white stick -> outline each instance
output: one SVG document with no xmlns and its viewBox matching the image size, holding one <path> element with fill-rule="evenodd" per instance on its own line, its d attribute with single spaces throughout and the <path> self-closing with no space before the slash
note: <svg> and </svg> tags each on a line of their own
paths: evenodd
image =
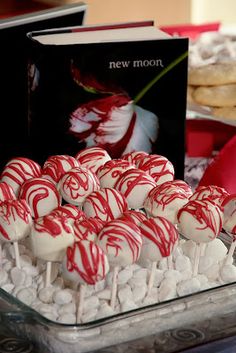
<svg viewBox="0 0 236 353">
<path fill-rule="evenodd" d="M 206 245 L 208 244 L 204 243 L 201 243 L 201 247 L 200 245 L 201 249 L 200 256 L 204 256 L 205 255 Z"/>
<path fill-rule="evenodd" d="M 167 262 L 168 268 L 169 270 L 173 270 L 173 259 L 172 254 L 167 257 Z"/>
<path fill-rule="evenodd" d="M 154 281 L 156 268 L 157 268 L 157 262 L 156 261 L 152 262 L 152 264 L 151 271 L 148 283 L 147 293 L 146 297 L 149 296 L 150 293 L 152 288 L 153 288 Z"/>
<path fill-rule="evenodd" d="M 198 274 L 198 270 L 200 258 L 201 250 L 201 245 L 200 243 L 196 243 L 195 254 L 194 258 L 193 271 L 193 277 L 194 277 Z"/>
<path fill-rule="evenodd" d="M 14 242 L 13 243 L 15 255 L 16 267 L 20 269 L 21 269 L 20 257 L 19 250 L 18 242 L 16 241 Z"/>
<path fill-rule="evenodd" d="M 51 270 L 52 262 L 50 261 L 49 260 L 46 264 L 46 274 L 45 287 L 49 287 L 51 283 Z"/>
<path fill-rule="evenodd" d="M 0 242 L 0 269 L 2 269 L 3 261 L 3 254 L 2 245 Z"/>
<path fill-rule="evenodd" d="M 112 285 L 111 298 L 110 305 L 113 310 L 114 310 L 115 306 L 117 291 L 117 278 L 119 270 L 119 266 L 115 266 L 113 272 L 113 278 Z"/>
<path fill-rule="evenodd" d="M 84 301 L 86 289 L 87 285 L 85 284 L 80 284 L 79 291 L 79 299 L 77 313 L 77 323 L 81 323 L 82 314 L 83 314 Z"/>
<path fill-rule="evenodd" d="M 227 256 L 225 260 L 225 265 L 230 264 L 231 262 L 231 260 L 233 256 L 234 251 L 236 247 L 236 240 L 232 240 L 234 241 L 232 242 L 228 252 Z"/>
</svg>

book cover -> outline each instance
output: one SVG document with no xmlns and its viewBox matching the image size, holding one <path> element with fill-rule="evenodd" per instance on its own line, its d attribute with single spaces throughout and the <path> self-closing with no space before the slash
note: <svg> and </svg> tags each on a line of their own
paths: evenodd
<svg viewBox="0 0 236 353">
<path fill-rule="evenodd" d="M 187 67 L 188 39 L 184 38 L 176 38 L 148 39 L 144 36 L 136 40 L 111 40 L 103 41 L 104 34 L 101 30 L 97 39 L 89 43 L 84 41 L 74 44 L 68 41 L 69 44 L 43 44 L 39 42 L 40 35 L 49 36 L 54 32 L 42 33 L 29 33 L 29 37 L 32 43 L 33 51 L 29 74 L 30 99 L 29 120 L 29 131 L 31 139 L 32 157 L 42 164 L 50 154 L 65 154 L 74 155 L 83 148 L 96 145 L 105 148 L 113 158 L 120 158 L 123 154 L 135 150 L 141 150 L 166 156 L 174 164 L 177 178 L 183 178 L 184 168 Z"/>
<path fill-rule="evenodd" d="M 59 27 L 81 25 L 83 22 L 87 7 L 83 2 L 76 4 L 56 7 L 48 10 L 34 12 L 23 15 L 0 20 L 0 39 L 1 47 L 0 64 L 1 90 L 1 116 L 0 147 L 1 153 L 0 168 L 2 168 L 9 159 L 15 156 L 24 155 L 26 156 L 29 152 L 28 135 L 28 81 L 27 70 L 29 50 L 26 33 L 33 30 L 41 30 L 45 28 Z"/>
</svg>

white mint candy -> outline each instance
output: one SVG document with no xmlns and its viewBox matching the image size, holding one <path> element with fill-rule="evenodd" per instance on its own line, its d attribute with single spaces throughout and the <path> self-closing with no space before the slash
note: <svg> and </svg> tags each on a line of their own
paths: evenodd
<svg viewBox="0 0 236 353">
<path fill-rule="evenodd" d="M 221 239 L 217 238 L 211 242 L 207 244 L 205 251 L 204 256 L 209 257 L 207 256 L 212 257 L 215 262 L 223 260 L 227 254 L 228 250 L 224 243 L 223 243 Z"/>
<path fill-rule="evenodd" d="M 200 289 L 200 283 L 198 279 L 196 278 L 191 278 L 191 279 L 178 283 L 177 288 L 177 292 L 179 296 L 183 296 L 191 294 L 199 291 Z"/>
<path fill-rule="evenodd" d="M 236 282 L 236 267 L 232 265 L 225 265 L 221 268 L 220 272 L 220 276 L 222 280 L 226 283 Z"/>
<path fill-rule="evenodd" d="M 176 287 L 176 281 L 172 279 L 164 279 L 160 285 L 159 290 L 159 299 L 160 301 L 164 301 L 172 299 L 176 297 L 177 296 Z"/>
</svg>

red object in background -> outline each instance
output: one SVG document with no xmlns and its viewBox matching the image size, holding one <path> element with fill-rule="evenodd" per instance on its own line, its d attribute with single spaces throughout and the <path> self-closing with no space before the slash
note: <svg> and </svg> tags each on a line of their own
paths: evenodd
<svg viewBox="0 0 236 353">
<path fill-rule="evenodd" d="M 53 7 L 56 5 L 52 5 L 49 1 L 48 3 L 44 2 L 41 3 L 36 1 L 22 0 L 0 0 L 1 1 L 0 12 L 0 19 L 12 17 L 25 14 L 28 13 L 49 9 Z"/>
<path fill-rule="evenodd" d="M 236 133 L 224 146 L 210 164 L 205 171 L 199 183 L 199 186 L 216 185 L 223 188 L 231 194 L 236 193 Z"/>
<path fill-rule="evenodd" d="M 204 119 L 187 119 L 186 124 L 186 152 L 189 157 L 211 157 L 213 151 L 220 151 L 223 147 L 236 133 L 236 127 L 222 123 L 217 121 Z"/>
<path fill-rule="evenodd" d="M 215 22 L 213 23 L 209 23 L 198 25 L 187 24 L 171 26 L 161 26 L 160 29 L 173 36 L 176 36 L 187 37 L 194 40 L 198 37 L 201 33 L 211 31 L 218 31 L 220 26 L 220 22 Z"/>
</svg>

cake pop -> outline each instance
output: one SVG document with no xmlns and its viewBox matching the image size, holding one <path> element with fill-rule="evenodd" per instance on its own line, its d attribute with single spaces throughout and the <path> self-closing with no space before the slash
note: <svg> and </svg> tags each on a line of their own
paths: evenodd
<svg viewBox="0 0 236 353">
<path fill-rule="evenodd" d="M 137 261 L 140 255 L 142 244 L 142 239 L 139 227 L 136 226 L 135 223 L 126 221 L 119 219 L 107 222 L 99 234 L 97 239 L 97 243 L 104 251 L 107 255 L 109 260 L 110 265 L 114 268 L 113 273 L 113 278 L 111 300 L 111 306 L 113 310 L 115 306 L 116 295 L 117 289 L 117 277 L 120 266 L 126 266 L 131 264 Z"/>
<path fill-rule="evenodd" d="M 86 197 L 94 191 L 99 190 L 100 186 L 99 180 L 94 173 L 86 168 L 82 167 L 78 167 L 72 169 L 66 173 L 64 175 L 60 180 L 58 184 L 58 188 L 60 193 L 65 201 L 74 205 L 81 206 L 84 201 Z"/>
<path fill-rule="evenodd" d="M 124 173 L 127 170 L 132 169 L 135 167 L 129 162 L 121 159 L 117 159 L 115 160 L 111 160 L 107 162 L 101 167 L 98 169 L 97 174 L 98 177 L 102 188 L 108 187 L 109 188 L 113 188 L 120 175 Z"/>
<path fill-rule="evenodd" d="M 223 218 L 223 213 L 217 205 L 206 198 L 202 200 L 191 200 L 179 210 L 177 215 L 179 231 L 183 236 L 196 242 L 197 243 L 196 250 L 193 273 L 195 275 L 197 274 L 201 250 L 202 250 L 202 245 L 211 241 L 219 235 L 222 228 Z"/>
<path fill-rule="evenodd" d="M 67 155 L 53 155 L 48 158 L 45 162 L 43 166 L 42 172 L 42 176 L 55 184 L 57 184 L 63 175 L 68 171 L 73 168 L 81 166 L 80 165 L 80 164 L 74 157 Z"/>
<path fill-rule="evenodd" d="M 120 176 L 115 185 L 115 189 L 121 192 L 125 197 L 128 203 L 129 207 L 133 209 L 137 209 L 142 208 L 145 200 L 148 194 L 156 185 L 155 181 L 150 175 L 143 171 L 138 169 L 130 169 L 125 172 Z"/>
<path fill-rule="evenodd" d="M 104 252 L 98 245 L 93 242 L 86 240 L 80 240 L 82 241 L 75 242 L 72 246 L 67 248 L 66 255 L 62 263 L 62 272 L 64 277 L 69 280 L 76 283 L 78 285 L 80 282 L 80 292 L 78 309 L 77 314 L 77 322 L 81 322 L 81 318 L 83 310 L 84 297 L 86 289 L 86 284 L 92 285 L 104 279 L 109 270 L 109 265 L 107 257 Z"/>
<path fill-rule="evenodd" d="M 165 157 L 160 155 L 153 154 L 145 157 L 141 160 L 138 166 L 138 168 L 146 172 L 153 177 L 153 178 L 158 185 L 162 184 L 164 182 L 168 181 L 172 181 L 174 178 L 174 167 L 172 163 Z"/>
<path fill-rule="evenodd" d="M 19 252 L 18 241 L 26 237 L 30 234 L 32 223 L 31 211 L 29 207 L 24 200 L 7 200 L 0 203 L 0 242 L 13 242 L 14 249 L 15 253 L 16 265 L 19 268 L 21 268 Z"/>
<path fill-rule="evenodd" d="M 178 242 L 178 233 L 176 227 L 167 219 L 163 217 L 156 217 L 154 218 L 150 218 L 142 222 L 140 226 L 141 234 L 143 238 L 143 243 L 141 251 L 140 259 L 141 261 L 149 259 L 152 263 L 152 267 L 151 274 L 149 279 L 147 296 L 148 296 L 153 285 L 154 276 L 158 261 L 165 257 L 169 260 L 169 267 L 172 268 L 171 255 L 174 248 Z"/>
<path fill-rule="evenodd" d="M 54 209 L 58 207 L 61 203 L 61 197 L 55 185 L 50 181 L 43 178 L 31 178 L 23 183 L 20 189 L 19 194 L 19 199 L 24 199 L 30 207 L 32 214 L 33 218 L 38 218 L 48 214 Z"/>
<path fill-rule="evenodd" d="M 107 151 L 100 147 L 95 146 L 93 147 L 89 147 L 77 153 L 75 157 L 80 163 L 82 167 L 86 167 L 87 168 L 93 172 L 96 173 L 98 169 L 108 161 L 112 159 L 111 158 L 107 152 Z"/>
<path fill-rule="evenodd" d="M 114 219 L 120 217 L 122 213 L 128 210 L 128 205 L 126 200 L 124 196 L 118 191 L 114 189 L 110 188 L 104 188 L 100 190 L 95 191 L 88 196 L 85 200 L 83 205 L 83 209 L 87 217 L 95 217 L 104 221 L 109 221 Z"/>
<path fill-rule="evenodd" d="M 19 190 L 22 184 L 28 179 L 41 177 L 42 171 L 40 165 L 34 161 L 28 158 L 21 157 L 17 157 L 12 159 L 7 163 L 3 169 L 1 176 L 1 181 L 5 182 L 12 187 L 14 192 L 16 196 L 18 196 Z"/>
<path fill-rule="evenodd" d="M 47 288 L 50 284 L 51 270 L 51 262 L 61 262 L 64 257 L 66 252 L 66 248 L 74 243 L 74 231 L 67 218 L 62 216 L 58 216 L 46 215 L 46 216 L 35 219 L 33 225 L 30 235 L 32 251 L 35 257 L 43 260 L 47 262 L 46 273 L 46 280 L 45 285 Z"/>
</svg>

